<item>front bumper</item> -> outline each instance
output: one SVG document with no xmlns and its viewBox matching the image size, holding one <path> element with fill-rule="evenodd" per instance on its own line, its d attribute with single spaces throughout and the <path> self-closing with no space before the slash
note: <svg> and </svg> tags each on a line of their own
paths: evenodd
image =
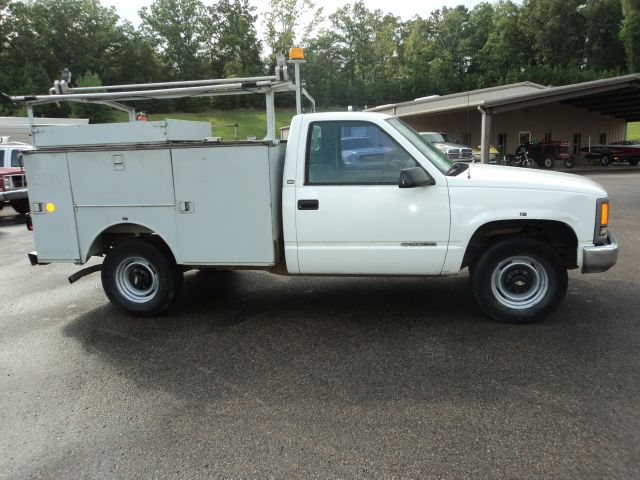
<svg viewBox="0 0 640 480">
<path fill-rule="evenodd" d="M 21 188 L 19 189 L 14 189 L 6 191 L 0 191 L 0 201 L 8 201 L 21 199 L 28 198 L 28 188 Z"/>
<path fill-rule="evenodd" d="M 597 273 L 604 272 L 611 268 L 617 262 L 619 250 L 619 246 L 617 240 L 612 232 L 608 232 L 607 240 L 604 245 L 593 245 L 583 247 L 583 254 L 582 273 Z"/>
</svg>

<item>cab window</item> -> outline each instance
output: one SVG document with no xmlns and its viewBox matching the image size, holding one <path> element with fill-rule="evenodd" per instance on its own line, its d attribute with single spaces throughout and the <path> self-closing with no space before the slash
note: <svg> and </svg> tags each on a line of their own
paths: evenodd
<svg viewBox="0 0 640 480">
<path fill-rule="evenodd" d="M 326 121 L 328 122 L 313 122 L 310 127 L 307 143 L 306 176 L 305 184 L 346 184 L 350 185 L 385 184 L 397 185 L 401 170 L 417 166 L 417 162 L 394 140 L 385 132 L 376 125 L 368 122 Z"/>
</svg>

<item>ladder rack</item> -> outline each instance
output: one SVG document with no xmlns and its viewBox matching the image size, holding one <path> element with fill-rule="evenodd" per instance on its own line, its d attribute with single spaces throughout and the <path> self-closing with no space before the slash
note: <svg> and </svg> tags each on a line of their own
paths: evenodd
<svg viewBox="0 0 640 480">
<path fill-rule="evenodd" d="M 311 103 L 313 112 L 315 109 L 315 101 L 302 85 L 299 73 L 299 64 L 294 59 L 296 75 L 295 81 L 289 81 L 284 54 L 277 57 L 275 75 L 225 79 L 213 79 L 135 84 L 86 87 L 70 87 L 71 75 L 68 69 L 64 69 L 60 80 L 56 80 L 48 95 L 35 95 L 13 96 L 0 92 L 1 98 L 16 103 L 20 103 L 26 106 L 30 127 L 34 127 L 34 118 L 33 107 L 63 101 L 105 105 L 128 113 L 129 121 L 136 122 L 136 111 L 134 107 L 119 102 L 125 101 L 136 101 L 154 99 L 166 99 L 254 94 L 264 94 L 266 103 L 267 125 L 267 134 L 264 140 L 275 140 L 275 110 L 274 97 L 276 93 L 295 92 L 297 113 L 302 113 L 300 98 L 303 94 Z"/>
</svg>

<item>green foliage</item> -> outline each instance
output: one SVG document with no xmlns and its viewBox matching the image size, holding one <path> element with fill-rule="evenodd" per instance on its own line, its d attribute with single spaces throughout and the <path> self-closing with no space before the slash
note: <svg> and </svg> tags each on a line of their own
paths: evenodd
<svg viewBox="0 0 640 480">
<path fill-rule="evenodd" d="M 323 20 L 322 11 L 310 0 L 272 0 L 260 23 L 249 0 L 158 0 L 140 11 L 142 22 L 139 28 L 121 20 L 112 8 L 102 6 L 99 0 L 65 0 L 63 9 L 57 0 L 0 1 L 0 90 L 15 94 L 45 93 L 66 66 L 76 75 L 86 72 L 83 81 L 100 79 L 106 84 L 138 83 L 172 80 L 254 76 L 272 72 L 276 54 L 294 46 L 305 46 L 307 62 L 301 69 L 308 89 L 320 105 L 339 104 L 362 107 L 527 80 L 547 85 L 560 85 L 606 77 L 640 69 L 640 0 L 501 0 L 478 3 L 473 9 L 444 7 L 406 21 L 380 10 L 371 10 L 363 0 L 345 4 Z M 214 109 L 263 108 L 263 97 L 247 96 L 136 102 L 137 110 L 194 112 Z M 39 107 L 37 114 L 64 116 L 71 113 L 68 105 Z M 261 58 L 262 48 L 255 26 L 263 27 L 268 58 Z M 6 103 L 0 107 L 4 114 L 17 112 L 17 107 Z M 281 106 L 293 105 L 293 96 L 278 97 Z"/>
<path fill-rule="evenodd" d="M 93 104 L 73 102 L 71 105 L 71 116 L 74 118 L 88 118 L 90 123 L 107 123 L 115 121 L 115 113 L 113 109 L 105 106 Z M 77 87 L 93 87 L 103 85 L 99 75 L 89 71 L 77 79 L 75 83 Z"/>
<path fill-rule="evenodd" d="M 269 0 L 269 7 L 264 15 L 263 20 L 266 31 L 266 42 L 271 51 L 272 56 L 271 60 L 275 59 L 275 53 L 286 53 L 290 47 L 306 46 L 314 28 L 322 22 L 322 8 L 316 8 L 312 0 Z"/>
<path fill-rule="evenodd" d="M 624 22 L 620 34 L 625 50 L 630 72 L 635 72 L 640 70 L 640 0 L 622 0 L 622 8 L 624 16 Z"/>
<path fill-rule="evenodd" d="M 632 122 L 627 124 L 627 139 L 632 140 L 640 140 L 640 122 Z"/>
</svg>

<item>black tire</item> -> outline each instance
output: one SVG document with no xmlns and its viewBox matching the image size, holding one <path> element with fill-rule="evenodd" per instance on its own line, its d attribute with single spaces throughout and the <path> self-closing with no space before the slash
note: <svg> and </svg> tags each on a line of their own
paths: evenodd
<svg viewBox="0 0 640 480">
<path fill-rule="evenodd" d="M 544 169 L 552 169 L 554 166 L 554 159 L 550 156 L 545 156 L 542 161 L 541 163 Z"/>
<path fill-rule="evenodd" d="M 30 208 L 28 199 L 24 198 L 26 199 L 13 200 L 11 201 L 11 205 L 14 210 L 19 214 L 23 215 L 29 212 Z"/>
<path fill-rule="evenodd" d="M 471 271 L 471 285 L 475 299 L 484 312 L 499 322 L 523 324 L 537 321 L 552 313 L 564 298 L 567 288 L 567 272 L 563 261 L 553 249 L 539 241 L 522 237 L 508 239 L 492 246 L 482 255 Z"/>
<path fill-rule="evenodd" d="M 602 156 L 600 161 L 602 166 L 609 166 L 611 163 L 611 159 L 609 155 L 607 154 L 602 155 Z"/>
<path fill-rule="evenodd" d="M 564 164 L 565 168 L 573 168 L 575 165 L 575 161 L 573 157 L 571 156 L 569 157 L 564 159 Z"/>
<path fill-rule="evenodd" d="M 640 160 L 638 159 L 633 159 L 629 160 L 629 165 L 633 166 L 637 166 L 640 162 Z"/>
<path fill-rule="evenodd" d="M 119 308 L 133 315 L 147 317 L 159 315 L 168 309 L 178 297 L 183 283 L 183 276 L 182 271 L 176 264 L 172 254 L 162 243 L 150 238 L 127 240 L 117 244 L 108 252 L 102 266 L 101 275 L 103 288 L 110 301 Z"/>
</svg>

